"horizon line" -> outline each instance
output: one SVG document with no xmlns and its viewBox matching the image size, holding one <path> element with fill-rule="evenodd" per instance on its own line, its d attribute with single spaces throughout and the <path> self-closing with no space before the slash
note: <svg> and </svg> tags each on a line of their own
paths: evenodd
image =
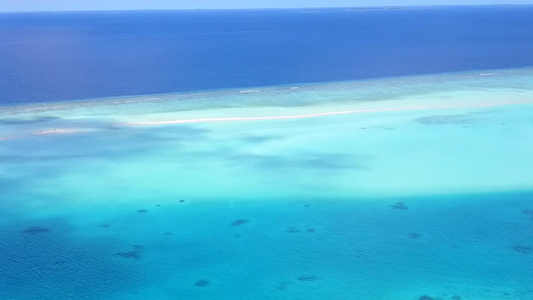
<svg viewBox="0 0 533 300">
<path fill-rule="evenodd" d="M 317 10 L 325 10 L 330 9 L 334 10 L 343 9 L 347 10 L 351 9 L 356 10 L 395 10 L 423 8 L 435 8 L 458 7 L 526 7 L 533 6 L 533 4 L 507 4 L 504 3 L 500 4 L 443 4 L 421 5 L 382 5 L 376 6 L 372 5 L 368 6 L 340 6 L 326 7 L 322 6 L 306 7 L 268 7 L 246 8 L 165 8 L 125 9 L 105 9 L 101 10 L 97 9 L 93 10 L 80 9 L 66 10 L 8 10 L 4 11 L 0 10 L 0 14 L 33 13 L 94 13 L 99 12 L 103 13 L 108 12 L 112 13 L 115 12 L 175 12 L 184 11 L 188 12 L 207 11 L 246 11 L 269 10 L 306 10 L 310 9 Z"/>
</svg>

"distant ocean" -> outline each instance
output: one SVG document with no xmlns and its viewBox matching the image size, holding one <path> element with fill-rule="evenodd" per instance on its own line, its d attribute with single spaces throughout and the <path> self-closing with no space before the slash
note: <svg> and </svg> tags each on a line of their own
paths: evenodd
<svg viewBox="0 0 533 300">
<path fill-rule="evenodd" d="M 220 11 L 201 10 L 193 11 L 99 12 L 83 13 L 36 13 L 0 14 L 0 104 L 47 102 L 130 95 L 200 91 L 207 90 L 351 80 L 473 70 L 525 67 L 533 65 L 533 6 L 486 6 L 482 7 L 435 7 L 400 9 L 343 9 Z"/>
</svg>

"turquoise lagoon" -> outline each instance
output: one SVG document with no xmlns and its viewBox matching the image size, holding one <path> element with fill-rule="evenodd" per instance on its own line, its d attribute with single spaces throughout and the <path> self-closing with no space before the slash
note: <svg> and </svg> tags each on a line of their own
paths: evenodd
<svg viewBox="0 0 533 300">
<path fill-rule="evenodd" d="M 533 79 L 533 69 L 524 68 L 294 86 L 263 87 L 247 90 L 229 90 L 191 94 L 170 94 L 0 107 L 0 299 L 433 299 L 533 299 Z"/>
</svg>

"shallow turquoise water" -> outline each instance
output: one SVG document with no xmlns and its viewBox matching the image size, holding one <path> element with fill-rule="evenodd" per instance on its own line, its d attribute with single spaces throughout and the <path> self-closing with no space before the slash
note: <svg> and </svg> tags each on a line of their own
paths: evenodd
<svg viewBox="0 0 533 300">
<path fill-rule="evenodd" d="M 489 77 L 471 73 L 313 86 L 287 91 L 287 87 L 265 88 L 250 94 L 229 91 L 197 95 L 158 95 L 157 102 L 134 99 L 110 99 L 99 104 L 83 102 L 76 106 L 2 107 L 0 130 L 0 299 L 419 299 L 423 294 L 437 299 L 533 299 L 533 145 L 532 90 L 529 69 L 500 71 Z M 373 108 L 371 112 L 305 118 L 205 122 L 134 127 L 130 122 L 223 117 L 278 116 Z M 411 109 L 428 103 L 435 106 L 425 109 Z M 407 110 L 382 110 L 393 107 Z"/>
<path fill-rule="evenodd" d="M 254 298 L 259 299 L 302 299 L 347 298 L 416 299 L 424 294 L 445 299 L 458 294 L 464 299 L 507 299 L 529 299 L 533 298 L 531 245 L 533 192 L 477 194 L 395 199 L 381 202 L 358 199 L 307 201 L 303 199 L 279 199 L 275 201 L 243 201 L 236 204 L 226 201 L 208 203 L 148 200 L 141 205 L 117 204 L 91 209 L 77 210 L 37 217 L 7 216 L 3 213 L 0 239 L 2 263 L 0 267 L 3 299 L 232 299 Z M 37 226 L 51 231 L 28 233 L 28 229 Z M 391 207 L 402 201 L 408 209 L 396 209 Z M 195 286 L 198 280 L 209 281 L 206 287 Z"/>
</svg>

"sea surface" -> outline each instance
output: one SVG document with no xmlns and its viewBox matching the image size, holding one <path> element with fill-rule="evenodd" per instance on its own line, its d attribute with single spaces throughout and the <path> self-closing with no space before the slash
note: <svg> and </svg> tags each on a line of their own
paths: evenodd
<svg viewBox="0 0 533 300">
<path fill-rule="evenodd" d="M 533 66 L 533 6 L 485 6 L 481 7 L 432 7 L 401 9 L 326 9 L 314 10 L 172 11 L 71 13 L 36 13 L 0 14 L 0 104 L 13 103 L 46 102 L 143 94 L 168 93 L 362 79 L 501 68 Z"/>
<path fill-rule="evenodd" d="M 532 7 L 420 8 L 404 10 L 224 11 L 34 14 L 0 14 L 0 104 L 0 300 L 60 300 L 281 299 L 486 300 L 533 299 L 533 63 Z"/>
</svg>

